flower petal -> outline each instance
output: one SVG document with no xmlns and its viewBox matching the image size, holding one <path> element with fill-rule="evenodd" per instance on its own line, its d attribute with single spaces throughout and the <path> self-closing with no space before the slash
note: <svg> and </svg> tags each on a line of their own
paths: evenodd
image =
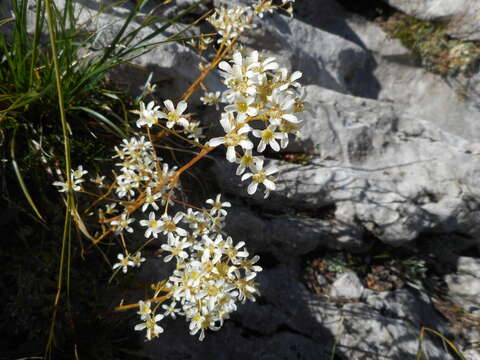
<svg viewBox="0 0 480 360">
<path fill-rule="evenodd" d="M 174 111 L 175 109 L 173 102 L 170 100 L 166 100 L 165 99 L 164 104 L 169 111 Z"/>
<path fill-rule="evenodd" d="M 209 140 L 208 145 L 211 147 L 215 147 L 225 143 L 226 139 L 223 137 L 218 137 Z"/>
<path fill-rule="evenodd" d="M 183 114 L 183 113 L 187 108 L 187 103 L 184 101 L 180 101 L 177 105 L 177 110 L 178 114 Z"/>
<path fill-rule="evenodd" d="M 250 183 L 247 189 L 247 191 L 249 195 L 253 195 L 256 191 L 258 186 L 258 183 L 257 182 L 254 182 Z"/>
</svg>

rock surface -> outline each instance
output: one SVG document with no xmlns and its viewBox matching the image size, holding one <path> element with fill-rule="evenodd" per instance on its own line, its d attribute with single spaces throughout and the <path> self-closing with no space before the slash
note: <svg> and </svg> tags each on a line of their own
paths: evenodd
<svg viewBox="0 0 480 360">
<path fill-rule="evenodd" d="M 457 261 L 457 271 L 455 274 L 447 275 L 445 279 L 448 285 L 450 294 L 458 303 L 462 304 L 467 311 L 480 316 L 480 259 L 468 257 L 459 257 Z"/>
<path fill-rule="evenodd" d="M 418 118 L 431 122 L 434 126 L 453 134 L 475 142 L 480 138 L 480 125 L 477 120 L 480 116 L 480 97 L 478 73 L 470 78 L 465 78 L 461 76 L 454 78 L 443 77 L 429 72 L 418 66 L 409 50 L 404 47 L 398 39 L 391 39 L 375 24 L 357 16 L 346 17 L 345 26 L 356 35 L 355 42 L 370 52 L 372 66 L 368 70 L 376 81 L 351 81 L 350 90 L 353 95 L 372 98 L 385 102 L 393 103 L 400 107 L 414 118 Z"/>
<path fill-rule="evenodd" d="M 480 40 L 480 27 L 478 19 L 480 11 L 480 5 L 478 1 L 474 0 L 386 0 L 390 5 L 412 16 L 426 20 L 448 20 L 450 23 L 449 30 L 452 35 L 472 40 Z"/>
<path fill-rule="evenodd" d="M 464 234 L 476 242 L 480 235 L 480 226 L 478 219 L 480 208 L 477 200 L 480 190 L 480 184 L 477 177 L 478 167 L 479 145 L 437 129 L 428 122 L 411 117 L 395 105 L 344 95 L 311 85 L 307 89 L 307 99 L 315 109 L 314 114 L 306 119 L 303 131 L 306 135 L 295 143 L 291 148 L 314 154 L 310 165 L 287 164 L 276 160 L 271 161 L 281 167 L 278 183 L 278 191 L 265 201 L 260 195 L 252 202 L 258 206 L 282 211 L 292 218 L 292 214 L 307 210 L 313 214 L 329 208 L 330 218 L 322 220 L 312 220 L 324 228 L 329 223 L 330 238 L 337 236 L 338 247 L 359 247 L 358 236 L 368 231 L 387 244 L 398 246 L 414 240 L 424 232 L 448 232 Z M 228 163 L 220 161 L 214 165 L 213 170 L 224 192 L 246 197 L 245 188 Z M 329 243 L 329 237 L 325 237 L 325 244 Z"/>
<path fill-rule="evenodd" d="M 347 271 L 336 279 L 332 286 L 330 294 L 333 297 L 339 297 L 353 300 L 357 300 L 361 298 L 364 292 L 364 288 L 358 277 L 355 273 L 351 271 Z"/>
</svg>

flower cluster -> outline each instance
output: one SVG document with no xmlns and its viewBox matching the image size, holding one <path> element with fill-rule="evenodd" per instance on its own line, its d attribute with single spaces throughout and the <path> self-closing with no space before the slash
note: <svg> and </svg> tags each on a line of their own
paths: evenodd
<svg viewBox="0 0 480 360">
<path fill-rule="evenodd" d="M 189 330 L 192 335 L 199 333 L 200 341 L 204 338 L 206 329 L 219 330 L 231 312 L 237 309 L 236 302 L 254 301 L 257 290 L 254 280 L 261 267 L 256 264 L 260 257 L 254 256 L 250 258 L 244 242 L 234 243 L 231 237 L 223 235 L 223 223 L 230 203 L 221 201 L 220 194 L 214 199 L 206 200 L 212 208 L 199 211 L 177 212 L 173 219 L 165 215 L 159 220 L 155 220 L 155 213 L 151 213 L 150 218 L 141 223 L 148 228 L 144 237 L 156 236 L 160 233 L 167 236 L 167 242 L 161 245 L 165 262 L 176 261 L 176 268 L 164 287 L 164 291 L 169 293 L 169 304 L 162 304 L 162 311 L 157 305 L 153 310 L 148 302 L 139 301 L 139 312 L 142 322 L 135 327 L 136 331 L 147 329 L 146 336 L 148 340 L 159 335 L 164 330 L 156 323 L 168 315 L 174 318 L 178 315 L 183 315 L 189 323 Z M 119 258 L 120 262 L 114 266 L 133 266 L 120 253 Z"/>
<path fill-rule="evenodd" d="M 168 164 L 164 163 L 160 166 L 161 158 L 157 158 L 153 150 L 153 146 L 151 142 L 146 140 L 144 136 L 124 139 L 120 147 L 115 146 L 116 155 L 113 158 L 119 158 L 120 162 L 115 165 L 120 168 L 120 174 L 117 175 L 115 181 L 115 192 L 120 199 L 131 199 L 137 195 L 142 191 L 146 190 L 146 200 L 142 211 L 145 211 L 150 205 L 154 208 L 158 209 L 155 202 L 168 187 L 166 183 L 167 179 L 176 171 L 176 167 L 170 168 Z M 156 194 L 152 196 L 152 189 L 159 187 L 161 188 Z"/>
<path fill-rule="evenodd" d="M 152 101 L 146 105 L 142 102 L 140 102 L 140 109 L 131 112 L 138 114 L 139 118 L 135 124 L 140 128 L 145 126 L 149 128 L 155 125 L 158 125 L 162 119 L 166 122 L 165 125 L 169 130 L 179 125 L 187 135 L 190 138 L 198 142 L 203 136 L 199 121 L 191 121 L 188 115 L 184 113 L 187 108 L 187 104 L 185 101 L 181 101 L 175 106 L 172 100 L 167 99 L 163 102 L 165 107 L 162 112 L 159 106 Z"/>
<path fill-rule="evenodd" d="M 221 7 L 215 10 L 215 12 L 207 19 L 216 29 L 217 33 L 221 36 L 217 41 L 219 43 L 223 43 L 226 45 L 230 45 L 232 41 L 240 35 L 244 31 L 252 27 L 251 14 L 251 8 L 244 6 L 236 6 L 232 7 Z"/>
<path fill-rule="evenodd" d="M 140 267 L 142 262 L 143 263 L 146 259 L 145 258 L 141 256 L 141 252 L 136 252 L 134 255 L 128 254 L 128 252 L 126 256 L 123 254 L 118 254 L 117 258 L 119 262 L 114 264 L 113 266 L 113 270 L 120 268 L 122 269 L 123 273 L 127 273 L 129 265 L 131 267 Z"/>
<path fill-rule="evenodd" d="M 71 184 L 73 191 L 79 191 L 83 190 L 81 185 L 84 181 L 83 176 L 89 172 L 85 170 L 84 170 L 81 164 L 80 166 L 78 166 L 77 170 L 71 170 Z M 62 178 L 61 172 L 57 171 L 57 175 L 61 178 L 62 181 L 57 181 L 53 183 L 54 186 L 58 186 L 59 187 L 58 191 L 60 192 L 64 192 L 68 191 L 68 184 L 65 180 L 64 182 Z"/>
<path fill-rule="evenodd" d="M 105 183 L 105 176 L 98 175 L 89 181 L 101 191 L 97 199 L 85 212 L 91 216 L 96 208 L 102 233 L 96 234 L 98 242 L 112 232 L 123 249 L 112 267 L 116 274 L 140 267 L 145 260 L 141 252 L 149 243 L 158 242 L 159 254 L 164 262 L 176 265 L 173 273 L 152 287 L 154 291 L 152 298 L 138 302 L 138 312 L 141 322 L 134 327 L 138 331 L 146 330 L 147 341 L 157 337 L 164 331 L 159 322 L 168 317 L 184 316 L 189 325 L 190 333 L 204 339 L 206 330 L 219 330 L 239 304 L 249 300 L 254 301 L 257 294 L 256 275 L 263 269 L 257 265 L 259 257 L 250 255 L 243 241 L 237 243 L 223 230 L 230 202 L 222 201 L 221 195 L 207 201 L 203 209 L 174 198 L 181 174 L 220 144 L 226 147 L 226 160 L 238 164 L 236 173 L 243 180 L 251 180 L 246 192 L 253 195 L 261 184 L 264 188 L 266 198 L 276 187 L 274 175 L 279 169 L 265 164 L 265 158 L 260 155 L 268 150 L 277 152 L 288 146 L 291 135 L 299 135 L 302 122 L 300 116 L 304 109 L 299 81 L 302 75 L 299 71 L 290 73 L 286 68 L 282 68 L 274 57 L 267 57 L 256 51 L 245 53 L 237 43 L 239 35 L 244 31 L 253 27 L 253 18 L 280 8 L 290 13 L 293 0 L 258 0 L 254 6 L 219 8 L 208 19 L 219 34 L 217 56 L 213 63 L 218 65 L 226 89 L 222 92 L 209 92 L 201 81 L 214 66 L 204 67 L 201 75 L 181 99 L 188 99 L 198 85 L 204 89 L 203 103 L 218 108 L 220 103 L 225 104 L 219 120 L 225 134 L 210 140 L 204 144 L 199 143 L 204 136 L 199 121 L 192 120 L 184 100 L 175 103 L 167 98 L 160 106 L 153 101 L 146 103 L 140 101 L 135 124 L 147 134 L 131 137 L 115 147 L 116 170 L 110 184 Z M 158 156 L 152 141 L 171 133 L 187 141 L 201 149 L 195 157 L 179 169 L 170 166 Z M 88 173 L 80 166 L 71 172 L 71 181 L 54 183 L 62 193 L 70 186 L 76 191 L 82 191 L 83 176 Z M 139 229 L 144 233 L 145 242 L 135 250 L 130 250 L 125 236 Z M 193 44 L 200 52 L 206 49 L 213 39 L 210 34 Z M 135 219 L 135 213 L 139 208 L 144 213 L 143 218 Z M 179 211 L 174 203 L 181 203 L 187 211 Z"/>
<path fill-rule="evenodd" d="M 290 134 L 299 135 L 301 123 L 299 116 L 303 111 L 303 104 L 299 90 L 300 85 L 297 81 L 302 75 L 298 70 L 290 74 L 286 68 L 280 68 L 275 58 L 262 56 L 258 51 L 253 51 L 245 57 L 239 52 L 235 52 L 230 62 L 224 61 L 219 64 L 224 83 L 227 87 L 221 98 L 227 103 L 221 116 L 220 124 L 225 132 L 224 136 L 211 139 L 208 144 L 214 147 L 222 144 L 227 148 L 226 157 L 229 162 L 235 162 L 239 164 L 237 175 L 242 175 L 246 169 L 250 170 L 242 176 L 242 180 L 251 179 L 252 182 L 248 188 L 248 193 L 253 195 L 259 184 L 265 185 L 265 198 L 275 187 L 274 179 L 270 176 L 278 170 L 274 167 L 264 168 L 264 159 L 260 156 L 251 155 L 254 146 L 251 136 L 259 139 L 256 149 L 260 154 L 268 148 L 276 152 L 288 146 Z"/>
<path fill-rule="evenodd" d="M 266 12 L 271 13 L 277 9 L 283 10 L 292 16 L 293 12 L 292 4 L 293 4 L 295 0 L 281 0 L 277 1 L 273 0 L 258 0 L 251 6 L 239 6 L 227 7 L 221 6 L 207 19 L 215 28 L 220 37 L 217 41 L 219 43 L 223 43 L 226 45 L 230 45 L 234 39 L 238 37 L 243 32 L 254 27 L 253 21 L 253 15 L 258 15 L 261 19 Z"/>
<path fill-rule="evenodd" d="M 292 4 L 296 1 L 294 0 L 281 0 L 277 1 L 273 0 L 259 0 L 255 6 L 254 4 L 254 9 L 256 13 L 257 13 L 259 17 L 263 17 L 264 13 L 268 12 L 271 13 L 276 9 L 280 9 L 285 11 L 292 16 L 293 10 Z"/>
</svg>

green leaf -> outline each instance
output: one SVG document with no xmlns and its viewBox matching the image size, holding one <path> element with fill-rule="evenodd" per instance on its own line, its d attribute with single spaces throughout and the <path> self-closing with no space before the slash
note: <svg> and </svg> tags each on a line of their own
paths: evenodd
<svg viewBox="0 0 480 360">
<path fill-rule="evenodd" d="M 43 218 L 35 204 L 25 183 L 22 176 L 16 160 L 15 151 L 15 146 L 16 130 L 14 130 L 11 142 L 10 143 L 10 152 L 12 164 L 15 173 L 20 186 L 28 202 L 32 208 L 39 219 L 43 222 L 45 222 L 44 218 Z"/>
</svg>

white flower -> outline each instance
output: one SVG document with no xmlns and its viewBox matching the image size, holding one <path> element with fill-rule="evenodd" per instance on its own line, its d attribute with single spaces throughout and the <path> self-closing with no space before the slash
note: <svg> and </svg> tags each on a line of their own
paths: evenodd
<svg viewBox="0 0 480 360">
<path fill-rule="evenodd" d="M 145 262 L 146 259 L 145 258 L 141 256 L 141 252 L 136 252 L 134 256 L 131 257 L 132 261 L 134 265 L 134 266 L 139 267 L 141 266 L 141 263 Z"/>
<path fill-rule="evenodd" d="M 230 45 L 232 40 L 242 33 L 246 29 L 252 27 L 249 17 L 250 8 L 245 6 L 237 6 L 228 8 L 224 7 L 216 8 L 214 14 L 207 19 L 216 29 L 221 38 L 216 42 L 220 43 L 224 42 L 226 45 Z"/>
<path fill-rule="evenodd" d="M 161 219 L 159 220 L 161 225 L 160 226 L 161 231 L 165 235 L 169 234 L 181 236 L 183 237 L 188 235 L 188 232 L 182 228 L 177 227 L 178 222 L 182 219 L 183 215 L 180 211 L 174 216 L 173 220 L 170 216 L 166 215 L 162 215 Z"/>
<path fill-rule="evenodd" d="M 282 135 L 282 137 L 280 140 L 280 144 L 282 149 L 284 149 L 288 146 L 289 140 L 289 134 L 292 133 L 296 136 L 299 137 L 301 136 L 300 126 L 301 128 L 302 123 L 292 123 L 285 120 L 283 120 L 278 128 Z"/>
<path fill-rule="evenodd" d="M 125 256 L 121 253 L 117 255 L 117 260 L 118 258 L 119 262 L 113 265 L 113 270 L 114 270 L 120 267 L 122 268 L 123 273 L 127 273 L 128 267 L 129 266 L 134 266 L 134 264 L 131 260 L 129 255 Z"/>
<path fill-rule="evenodd" d="M 249 68 L 254 71 L 260 75 L 263 75 L 265 72 L 278 69 L 279 66 L 274 57 L 270 57 L 263 59 L 258 51 L 254 51 L 250 53 L 248 58 Z"/>
<path fill-rule="evenodd" d="M 242 176 L 241 180 L 243 181 L 247 179 L 252 178 L 252 182 L 250 184 L 247 189 L 248 194 L 253 195 L 256 191 L 259 184 L 263 184 L 266 189 L 265 193 L 265 197 L 268 197 L 269 191 L 273 191 L 276 187 L 274 182 L 269 176 L 278 171 L 277 167 L 271 166 L 269 168 L 263 169 L 263 160 L 259 160 L 255 165 L 255 170 L 251 173 L 247 173 Z"/>
<path fill-rule="evenodd" d="M 110 221 L 112 226 L 116 226 L 115 233 L 119 233 L 124 230 L 125 230 L 130 233 L 134 232 L 133 231 L 133 228 L 132 228 L 128 225 L 135 221 L 133 218 L 128 218 L 128 213 L 122 213 L 119 220 Z"/>
<path fill-rule="evenodd" d="M 225 111 L 230 111 L 238 113 L 237 121 L 240 122 L 244 121 L 248 116 L 253 116 L 257 115 L 258 111 L 255 105 L 255 97 L 246 97 L 242 95 L 236 95 L 232 104 L 225 107 Z"/>
<path fill-rule="evenodd" d="M 157 239 L 158 235 L 157 234 L 161 232 L 162 221 L 160 220 L 156 220 L 155 218 L 155 214 L 154 212 L 150 212 L 148 220 L 141 220 L 139 225 L 147 227 L 147 229 L 145 232 L 145 237 L 148 238 L 152 236 Z"/>
<path fill-rule="evenodd" d="M 166 317 L 171 316 L 172 319 L 176 319 L 176 314 L 180 312 L 180 309 L 176 308 L 176 304 L 178 304 L 174 301 L 173 300 L 170 304 L 170 305 L 163 304 L 162 307 L 165 311 L 163 315 Z"/>
<path fill-rule="evenodd" d="M 189 133 L 188 134 L 187 137 L 192 139 L 197 142 L 199 142 L 201 138 L 204 138 L 203 132 L 203 128 L 200 127 L 200 121 L 190 121 L 188 127 L 185 128 L 185 131 Z"/>
<path fill-rule="evenodd" d="M 89 172 L 85 170 L 83 170 L 83 165 L 81 165 L 75 170 L 71 169 L 71 176 L 70 176 L 72 188 L 73 191 L 78 191 L 82 190 L 80 184 L 85 181 L 82 177 Z M 60 187 L 59 192 L 64 192 L 68 191 L 68 186 L 67 182 L 59 181 L 53 182 L 53 185 Z M 61 175 L 60 171 L 57 171 L 60 176 L 62 176 Z"/>
<path fill-rule="evenodd" d="M 254 293 L 258 293 L 258 292 L 253 281 L 253 277 L 254 278 L 256 273 L 252 273 L 251 275 L 244 278 L 240 279 L 235 282 L 236 288 L 238 291 L 238 298 L 243 304 L 247 299 L 251 301 L 255 301 Z"/>
<path fill-rule="evenodd" d="M 233 162 L 236 160 L 236 156 L 235 147 L 240 145 L 244 150 L 253 149 L 253 144 L 248 138 L 247 134 L 253 129 L 247 124 L 242 125 L 238 130 L 235 125 L 226 117 L 221 119 L 221 124 L 226 134 L 224 137 L 218 137 L 212 139 L 208 142 L 209 146 L 215 147 L 223 143 L 227 148 L 226 157 L 229 162 Z"/>
<path fill-rule="evenodd" d="M 169 262 L 174 257 L 176 257 L 177 261 L 183 260 L 187 258 L 188 254 L 183 250 L 191 245 L 191 244 L 184 240 L 180 240 L 180 238 L 176 237 L 169 233 L 168 236 L 168 244 L 162 244 L 161 248 L 166 251 L 171 253 L 164 258 L 164 262 Z"/>
<path fill-rule="evenodd" d="M 89 172 L 85 170 L 83 170 L 83 165 L 79 165 L 77 169 L 78 170 L 73 171 L 72 175 L 74 180 L 75 184 L 77 184 L 84 181 L 84 179 L 82 179 L 83 175 L 87 174 Z"/>
<path fill-rule="evenodd" d="M 144 103 L 140 101 L 140 110 L 134 112 L 140 116 L 136 123 L 137 127 L 140 127 L 146 125 L 149 127 L 158 123 L 158 119 L 160 115 L 159 106 L 155 106 L 154 101 L 150 101 L 146 107 Z"/>
<path fill-rule="evenodd" d="M 240 264 L 243 258 L 247 258 L 249 254 L 246 250 L 240 250 L 245 244 L 245 242 L 241 241 L 234 246 L 233 243 L 233 239 L 230 237 L 228 237 L 225 243 L 224 253 L 228 258 L 231 263 L 236 265 Z"/>
<path fill-rule="evenodd" d="M 259 152 L 263 152 L 268 144 L 275 152 L 280 151 L 280 146 L 276 139 L 283 139 L 283 134 L 277 132 L 275 127 L 270 126 L 263 130 L 252 130 L 252 134 L 256 137 L 262 138 L 258 145 L 257 150 Z"/>
<path fill-rule="evenodd" d="M 204 105 L 215 105 L 217 110 L 218 110 L 218 105 L 220 101 L 221 97 L 221 92 L 219 91 L 215 91 L 217 92 L 206 92 L 200 99 Z"/>
<path fill-rule="evenodd" d="M 296 81 L 302 77 L 302 73 L 300 71 L 296 71 L 294 72 L 290 75 L 288 74 L 288 70 L 285 68 L 281 68 L 277 74 L 276 81 L 281 83 L 282 84 L 279 88 L 279 90 L 285 90 L 290 87 L 300 87 L 300 84 Z"/>
<path fill-rule="evenodd" d="M 195 245 L 194 249 L 202 253 L 201 260 L 202 263 L 206 263 L 210 261 L 214 264 L 218 263 L 220 261 L 222 254 L 222 249 L 223 239 L 221 235 L 217 235 L 216 239 L 214 240 L 207 236 L 205 234 L 202 238 L 202 242 Z"/>
<path fill-rule="evenodd" d="M 95 178 L 91 178 L 90 180 L 91 182 L 96 184 L 99 188 L 104 188 L 105 186 L 103 182 L 105 178 L 105 176 L 100 176 L 98 173 L 97 176 Z"/>
<path fill-rule="evenodd" d="M 191 319 L 191 321 L 189 326 L 190 334 L 192 335 L 196 335 L 200 331 L 199 340 L 203 341 L 205 337 L 205 330 L 210 326 L 206 317 L 199 314 L 195 314 Z"/>
<path fill-rule="evenodd" d="M 136 313 L 142 318 L 140 319 L 145 320 L 150 316 L 151 312 L 151 303 L 147 301 L 147 302 L 142 301 L 140 300 L 138 304 L 139 306 L 139 311 Z"/>
<path fill-rule="evenodd" d="M 169 129 L 176 125 L 181 125 L 185 128 L 189 126 L 189 122 L 183 114 L 187 107 L 187 103 L 185 101 L 181 101 L 178 103 L 176 108 L 171 100 L 165 100 L 164 104 L 167 110 L 167 113 L 163 112 L 159 112 L 159 118 L 164 118 L 168 120 L 166 125 Z"/>
<path fill-rule="evenodd" d="M 136 331 L 140 331 L 146 328 L 147 329 L 146 338 L 151 341 L 152 337 L 157 337 L 164 331 L 163 328 L 158 325 L 157 326 L 157 322 L 163 319 L 163 315 L 159 314 L 152 318 L 150 315 L 145 318 L 145 322 L 136 325 L 134 328 Z"/>
<path fill-rule="evenodd" d="M 153 195 L 151 194 L 151 190 L 153 190 L 149 187 L 147 187 L 146 190 L 145 202 L 142 207 L 141 209 L 144 213 L 150 205 L 151 206 L 152 206 L 154 210 L 158 211 L 160 209 L 159 208 L 155 201 L 159 199 L 161 197 L 161 193 L 159 192 Z"/>
<path fill-rule="evenodd" d="M 225 61 L 220 62 L 218 66 L 222 70 L 220 74 L 224 79 L 225 84 L 231 89 L 223 94 L 228 98 L 232 98 L 237 95 L 250 96 L 256 96 L 256 87 L 254 81 L 255 76 L 258 75 L 253 71 L 248 69 L 244 66 L 242 56 L 240 52 L 235 52 L 233 55 L 233 65 Z"/>
<path fill-rule="evenodd" d="M 224 293 L 228 293 L 229 290 L 234 288 L 230 286 L 226 286 L 225 279 L 221 279 L 215 280 L 210 280 L 205 283 L 205 290 L 200 293 L 198 297 L 203 299 L 207 304 L 209 310 L 211 311 L 215 309 L 217 305 L 218 299 L 222 297 Z"/>
<path fill-rule="evenodd" d="M 295 110 L 295 99 L 290 95 L 275 89 L 269 98 L 267 114 L 269 117 L 269 121 L 271 125 L 278 126 L 283 119 L 288 121 L 292 123 L 298 123 L 300 122 L 294 114 Z"/>
<path fill-rule="evenodd" d="M 247 168 L 251 170 L 255 170 L 255 162 L 264 158 L 260 157 L 254 157 L 251 150 L 244 150 L 244 154 L 241 158 L 237 159 L 237 163 L 239 163 L 239 165 L 236 172 L 236 175 L 242 175 Z"/>
<path fill-rule="evenodd" d="M 115 209 L 117 204 L 115 203 L 110 203 L 105 206 L 105 213 L 110 215 L 114 214 L 117 210 Z"/>
<path fill-rule="evenodd" d="M 126 182 L 119 182 L 117 187 L 116 190 L 115 190 L 119 198 L 121 198 L 127 195 L 134 196 L 135 194 L 135 190 L 134 192 L 133 188 L 135 185 L 129 182 L 127 182 L 128 180 L 124 181 Z"/>
<path fill-rule="evenodd" d="M 236 264 L 240 267 L 239 268 L 243 269 L 246 273 L 248 275 L 251 273 L 257 273 L 262 271 L 263 269 L 259 265 L 255 265 L 258 261 L 260 258 L 257 254 L 250 259 L 245 258 L 241 260 Z"/>
<path fill-rule="evenodd" d="M 58 190 L 60 192 L 64 192 L 68 191 L 68 184 L 65 182 L 57 181 L 52 183 L 54 184 L 52 185 L 60 187 Z M 78 185 L 78 190 L 75 190 L 75 186 L 72 188 L 76 191 L 80 190 L 81 189 Z"/>
<path fill-rule="evenodd" d="M 206 203 L 212 205 L 212 210 L 211 208 L 210 213 L 213 217 L 217 212 L 221 216 L 225 216 L 228 212 L 222 208 L 227 207 L 231 207 L 231 203 L 229 202 L 221 202 L 221 194 L 218 194 L 215 200 L 211 199 L 206 200 Z"/>
<path fill-rule="evenodd" d="M 266 11 L 272 13 L 274 9 L 275 6 L 272 4 L 272 0 L 265 0 L 267 1 L 260 0 L 259 4 L 257 4 L 254 8 L 255 11 L 261 19 Z"/>
</svg>

